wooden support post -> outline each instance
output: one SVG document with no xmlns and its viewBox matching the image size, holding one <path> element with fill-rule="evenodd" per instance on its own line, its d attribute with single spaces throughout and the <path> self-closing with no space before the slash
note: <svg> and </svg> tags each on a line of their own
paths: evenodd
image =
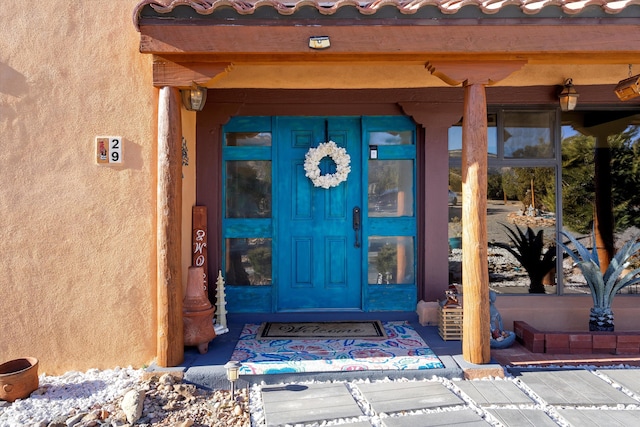
<svg viewBox="0 0 640 427">
<path fill-rule="evenodd" d="M 463 358 L 470 363 L 483 364 L 490 362 L 490 324 L 487 231 L 486 219 L 487 207 L 487 116 L 485 87 L 482 83 L 466 84 L 465 91 L 462 142 L 462 222 L 463 226 L 462 239 L 462 272 L 464 316 L 463 321 Z"/>
<path fill-rule="evenodd" d="M 164 87 L 160 89 L 158 105 L 158 139 L 157 202 L 157 318 L 157 364 L 162 367 L 175 366 L 183 362 L 184 356 L 184 339 L 182 310 L 183 300 L 183 292 L 181 280 L 181 216 L 182 191 L 181 168 L 182 157 L 181 146 L 181 127 L 180 94 L 178 88 Z"/>
<path fill-rule="evenodd" d="M 487 229 L 486 221 L 487 207 L 487 152 L 488 148 L 486 95 L 485 86 L 493 84 L 507 77 L 525 64 L 521 61 L 495 61 L 491 62 L 457 62 L 427 63 L 426 68 L 432 73 L 451 85 L 463 84 L 465 88 L 462 143 L 462 241 L 463 325 L 463 358 L 468 362 L 476 364 L 485 364 L 490 362 L 490 326 Z"/>
</svg>

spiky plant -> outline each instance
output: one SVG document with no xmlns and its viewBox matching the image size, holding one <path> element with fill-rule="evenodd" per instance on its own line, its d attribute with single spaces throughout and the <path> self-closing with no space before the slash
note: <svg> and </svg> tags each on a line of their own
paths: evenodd
<svg viewBox="0 0 640 427">
<path fill-rule="evenodd" d="M 530 279 L 529 293 L 545 293 L 543 282 L 544 277 L 555 267 L 556 259 L 556 248 L 554 244 L 544 253 L 543 229 L 536 234 L 529 226 L 524 234 L 516 224 L 514 230 L 504 224 L 500 224 L 507 230 L 511 245 L 505 243 L 497 242 L 492 243 L 492 246 L 496 246 L 504 249 L 511 253 L 520 263 L 527 273 Z"/>
<path fill-rule="evenodd" d="M 575 248 L 575 252 L 562 242 L 557 242 L 563 249 L 575 262 L 580 269 L 590 289 L 594 304 L 590 311 L 589 331 L 614 331 L 614 314 L 611 308 L 614 296 L 624 288 L 640 282 L 640 268 L 635 269 L 621 277 L 622 273 L 630 264 L 630 259 L 640 251 L 640 243 L 637 236 L 628 241 L 614 256 L 604 274 L 601 272 L 599 259 L 594 236 L 592 240 L 592 250 L 588 249 L 569 233 L 564 230 L 561 234 L 568 238 Z"/>
</svg>

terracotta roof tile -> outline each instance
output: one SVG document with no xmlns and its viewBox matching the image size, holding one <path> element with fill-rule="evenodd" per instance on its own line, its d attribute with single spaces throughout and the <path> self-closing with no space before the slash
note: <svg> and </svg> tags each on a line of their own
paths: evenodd
<svg viewBox="0 0 640 427">
<path fill-rule="evenodd" d="M 598 0 L 408 0 L 376 0 L 369 2 L 350 0 L 326 1 L 308 0 L 288 1 L 266 0 L 142 0 L 134 9 L 133 19 L 137 29 L 139 24 L 140 14 L 143 8 L 148 5 L 158 13 L 171 13 L 177 6 L 189 6 L 200 15 L 211 15 L 216 9 L 224 7 L 232 7 L 238 14 L 245 15 L 253 14 L 257 9 L 264 7 L 270 7 L 276 10 L 280 15 L 292 15 L 302 7 L 315 7 L 322 15 L 334 15 L 340 8 L 348 6 L 356 8 L 362 15 L 374 15 L 377 11 L 386 6 L 395 6 L 400 13 L 408 15 L 414 14 L 422 8 L 427 6 L 436 7 L 444 14 L 453 15 L 466 6 L 472 5 L 477 7 L 485 14 L 495 14 L 507 6 L 513 5 L 519 7 L 526 15 L 535 15 L 546 7 L 555 6 L 561 9 L 565 14 L 575 15 L 580 13 L 590 6 L 600 7 L 606 14 L 617 14 L 632 5 L 640 5 L 640 0 L 618 0 L 614 1 Z"/>
</svg>

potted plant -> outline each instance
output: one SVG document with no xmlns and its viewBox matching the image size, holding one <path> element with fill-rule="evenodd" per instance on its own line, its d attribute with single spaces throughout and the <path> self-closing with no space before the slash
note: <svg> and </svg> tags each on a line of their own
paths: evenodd
<svg viewBox="0 0 640 427">
<path fill-rule="evenodd" d="M 462 245 L 461 243 L 462 237 L 462 223 L 459 217 L 456 216 L 451 219 L 449 226 L 450 232 L 451 237 L 449 237 L 449 245 L 451 249 L 461 249 Z"/>
<path fill-rule="evenodd" d="M 630 271 L 625 271 L 630 264 L 632 258 L 637 255 L 640 250 L 640 242 L 637 236 L 628 241 L 614 256 L 604 274 L 602 273 L 594 236 L 592 240 L 592 250 L 588 249 L 569 233 L 563 230 L 562 235 L 566 236 L 575 248 L 575 252 L 562 242 L 557 242 L 563 249 L 575 262 L 580 269 L 590 289 L 593 300 L 593 306 L 590 311 L 589 326 L 589 331 L 614 331 L 614 314 L 611 307 L 615 294 L 624 288 L 640 282 L 640 268 L 636 268 Z"/>
<path fill-rule="evenodd" d="M 508 236 L 512 244 L 497 242 L 490 243 L 491 245 L 505 249 L 515 257 L 526 271 L 530 280 L 529 293 L 545 293 L 543 281 L 544 277 L 555 267 L 556 261 L 556 248 L 553 244 L 545 250 L 545 246 L 543 236 L 543 229 L 535 233 L 529 226 L 524 234 L 519 227 L 515 225 L 516 231 L 506 225 L 502 224 L 508 232 Z"/>
</svg>

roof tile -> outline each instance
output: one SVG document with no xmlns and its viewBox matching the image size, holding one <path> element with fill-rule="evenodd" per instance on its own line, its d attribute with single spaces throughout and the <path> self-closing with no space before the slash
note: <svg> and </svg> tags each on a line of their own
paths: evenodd
<svg viewBox="0 0 640 427">
<path fill-rule="evenodd" d="M 437 7 L 443 14 L 452 15 L 456 13 L 466 6 L 472 5 L 478 7 L 484 14 L 495 14 L 507 6 L 514 5 L 519 7 L 523 13 L 530 15 L 536 14 L 546 7 L 551 6 L 559 7 L 566 14 L 575 15 L 580 13 L 590 6 L 599 6 L 606 14 L 617 14 L 632 5 L 640 5 L 640 0 L 617 0 L 613 1 L 601 0 L 409 0 L 375 0 L 371 2 L 364 2 L 353 0 L 323 1 L 309 0 L 285 1 L 268 0 L 143 0 L 135 7 L 133 17 L 134 23 L 138 29 L 141 10 L 148 5 L 158 13 L 171 13 L 177 6 L 189 6 L 200 15 L 211 15 L 217 8 L 230 7 L 243 16 L 252 14 L 261 7 L 271 7 L 282 15 L 292 15 L 303 7 L 315 7 L 322 15 L 333 15 L 342 7 L 350 6 L 356 8 L 362 15 L 374 15 L 377 11 L 386 6 L 395 6 L 400 13 L 408 15 L 414 14 L 422 8 L 428 6 Z"/>
</svg>

